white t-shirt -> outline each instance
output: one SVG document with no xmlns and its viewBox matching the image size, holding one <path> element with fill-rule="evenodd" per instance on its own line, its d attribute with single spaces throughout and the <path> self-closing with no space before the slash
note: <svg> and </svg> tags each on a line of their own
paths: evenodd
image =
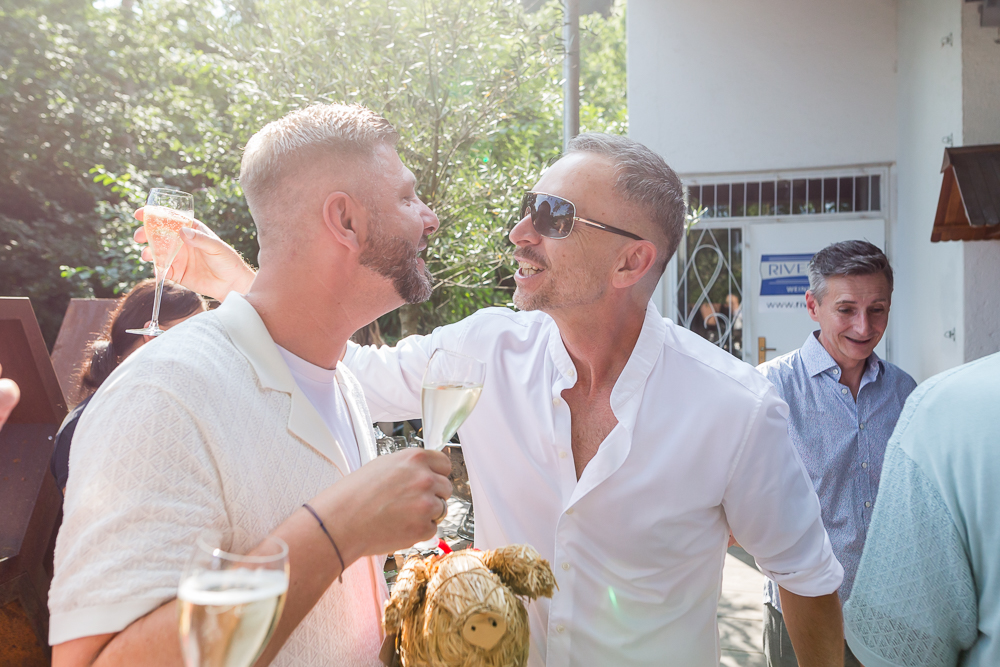
<svg viewBox="0 0 1000 667">
<path fill-rule="evenodd" d="M 360 468 L 361 460 L 350 414 L 336 378 L 336 369 L 329 370 L 313 364 L 276 345 L 278 350 L 285 361 L 296 383 L 322 418 L 345 455 L 351 472 Z"/>
</svg>

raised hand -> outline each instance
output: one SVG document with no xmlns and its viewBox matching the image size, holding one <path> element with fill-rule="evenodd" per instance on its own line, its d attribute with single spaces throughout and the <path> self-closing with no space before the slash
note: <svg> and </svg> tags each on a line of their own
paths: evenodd
<svg viewBox="0 0 1000 667">
<path fill-rule="evenodd" d="M 235 249 L 225 243 L 205 224 L 196 220 L 193 228 L 180 230 L 183 246 L 170 266 L 169 279 L 201 294 L 223 301 L 230 291 L 246 293 L 253 281 L 255 274 Z M 147 242 L 144 227 L 139 227 L 132 236 L 136 242 L 142 244 Z M 146 246 L 142 252 L 142 260 L 151 261 L 151 251 Z M 143 221 L 143 207 L 134 212 L 136 220 Z"/>
</svg>

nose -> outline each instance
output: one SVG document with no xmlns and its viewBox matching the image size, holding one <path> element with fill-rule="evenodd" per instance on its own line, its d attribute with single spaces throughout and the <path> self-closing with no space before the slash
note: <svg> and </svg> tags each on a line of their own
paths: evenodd
<svg viewBox="0 0 1000 667">
<path fill-rule="evenodd" d="M 514 226 L 509 234 L 510 241 L 519 247 L 527 245 L 536 244 L 540 241 L 541 237 L 534 228 L 529 214 L 525 214 L 518 223 Z"/>
<path fill-rule="evenodd" d="M 433 234 L 439 229 L 440 223 L 438 218 L 434 211 L 424 203 L 420 201 L 424 209 L 422 213 L 422 218 L 424 222 L 424 235 L 427 236 Z"/>
<path fill-rule="evenodd" d="M 860 337 L 865 338 L 872 334 L 874 330 L 872 326 L 871 319 L 869 315 L 864 309 L 860 309 L 858 314 L 854 322 L 854 328 Z"/>
</svg>

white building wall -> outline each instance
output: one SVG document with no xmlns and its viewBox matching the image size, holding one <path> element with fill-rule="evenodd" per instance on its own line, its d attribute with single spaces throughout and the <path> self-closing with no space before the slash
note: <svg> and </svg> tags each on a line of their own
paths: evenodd
<svg viewBox="0 0 1000 667">
<path fill-rule="evenodd" d="M 963 146 L 963 76 L 963 0 L 757 0 L 748 3 L 731 0 L 629 0 L 628 51 L 630 135 L 661 154 L 683 176 L 890 163 L 888 253 L 897 274 L 889 337 L 889 357 L 920 381 L 998 343 L 1000 305 L 982 313 L 986 290 L 965 292 L 966 276 L 996 286 L 1000 243 L 984 243 L 969 251 L 968 263 L 961 243 L 929 243 L 941 182 L 940 169 L 947 141 Z M 972 85 L 966 95 L 966 121 L 985 132 L 1000 132 L 996 99 L 1000 94 L 1000 69 L 993 58 L 1000 49 L 990 38 L 990 51 L 969 50 L 966 66 L 990 70 L 980 89 Z M 992 337 L 966 340 L 967 323 Z"/>
<path fill-rule="evenodd" d="M 682 175 L 729 172 L 765 171 L 892 162 L 896 155 L 896 4 L 895 0 L 759 0 L 744 3 L 733 0 L 630 0 L 628 8 L 628 91 L 631 136 L 662 154 L 670 165 Z"/>
<path fill-rule="evenodd" d="M 996 44 L 997 32 L 995 28 L 983 28 L 979 26 L 978 2 L 963 6 L 962 15 L 963 136 L 965 145 L 1000 144 L 1000 45 Z M 963 244 L 965 292 L 964 309 L 965 334 L 964 347 L 964 361 L 970 361 L 1000 350 L 1000 240 L 967 242 Z"/>
<path fill-rule="evenodd" d="M 963 288 L 964 282 L 963 243 L 929 243 L 941 185 L 941 168 L 947 137 L 957 145 L 962 145 L 962 0 L 898 0 L 899 131 L 896 182 L 896 214 L 890 228 L 890 252 L 896 271 L 896 286 L 891 313 L 894 347 L 892 359 L 919 381 L 963 362 L 965 337 Z"/>
</svg>

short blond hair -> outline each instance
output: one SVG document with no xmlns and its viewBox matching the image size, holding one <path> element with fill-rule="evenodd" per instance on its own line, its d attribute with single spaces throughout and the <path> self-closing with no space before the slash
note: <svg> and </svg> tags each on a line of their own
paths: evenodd
<svg viewBox="0 0 1000 667">
<path fill-rule="evenodd" d="M 313 160 L 322 158 L 374 160 L 377 148 L 382 145 L 395 146 L 399 135 L 388 120 L 361 105 L 317 104 L 290 113 L 282 118 L 269 123 L 251 137 L 244 149 L 239 180 L 251 212 L 255 217 L 275 199 L 285 178 Z"/>
</svg>

